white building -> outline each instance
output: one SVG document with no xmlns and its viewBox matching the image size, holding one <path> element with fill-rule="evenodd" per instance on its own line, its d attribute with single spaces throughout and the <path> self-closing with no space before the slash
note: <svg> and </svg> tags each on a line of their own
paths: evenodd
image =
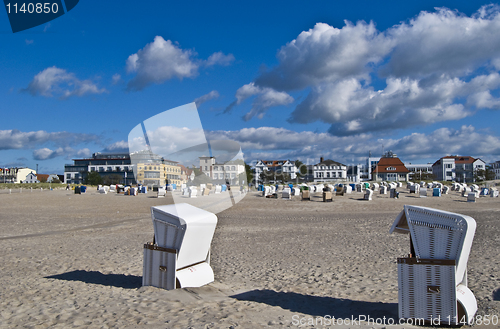
<svg viewBox="0 0 500 329">
<path fill-rule="evenodd" d="M 36 174 L 36 170 L 35 170 L 28 168 L 0 168 L 0 183 L 20 183 L 27 178 L 25 177 L 32 172 Z"/>
<path fill-rule="evenodd" d="M 496 162 L 490 164 L 491 166 L 491 168 L 495 174 L 495 180 L 499 180 L 500 178 L 500 161 L 496 161 Z"/>
<path fill-rule="evenodd" d="M 308 181 L 320 182 L 343 181 L 347 180 L 347 166 L 338 162 L 331 160 L 324 160 L 322 156 L 319 163 L 312 165 L 308 166 Z"/>
<path fill-rule="evenodd" d="M 217 163 L 215 157 L 199 157 L 200 161 L 200 170 L 205 174 L 215 181 L 219 181 L 222 183 L 228 181 L 232 184 L 238 184 L 244 182 L 239 182 L 239 178 L 240 174 L 245 173 L 245 166 L 243 161 L 230 161 L 221 164 Z"/>
<path fill-rule="evenodd" d="M 486 165 L 484 161 L 478 158 L 478 159 L 468 156 L 446 156 L 436 161 L 432 166 L 432 170 L 436 180 L 443 181 L 453 181 L 469 183 L 475 181 L 474 174 L 479 170 L 486 170 Z"/>
<path fill-rule="evenodd" d="M 404 163 L 404 165 L 410 172 L 410 179 L 415 175 L 422 177 L 422 175 L 432 175 L 433 173 L 433 164 L 431 163 L 424 164 Z"/>
<path fill-rule="evenodd" d="M 39 183 L 41 182 L 37 179 L 37 175 L 35 173 L 31 172 L 25 177 L 25 179 L 21 182 L 24 183 Z"/>
<path fill-rule="evenodd" d="M 255 182 L 256 186 L 258 185 L 260 178 L 261 173 L 266 172 L 267 175 L 271 176 L 275 173 L 278 175 L 285 173 L 289 175 L 292 180 L 297 177 L 298 168 L 295 166 L 295 162 L 288 160 L 259 160 L 254 167 Z"/>
</svg>

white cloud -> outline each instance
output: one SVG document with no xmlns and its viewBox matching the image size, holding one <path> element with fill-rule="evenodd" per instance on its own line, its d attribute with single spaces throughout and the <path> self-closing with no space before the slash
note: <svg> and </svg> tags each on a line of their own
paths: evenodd
<svg viewBox="0 0 500 329">
<path fill-rule="evenodd" d="M 370 150 L 375 156 L 382 147 L 386 150 L 392 150 L 404 161 L 427 159 L 438 159 L 449 154 L 468 155 L 476 157 L 487 158 L 493 155 L 500 155 L 500 138 L 483 132 L 479 132 L 472 126 L 463 126 L 459 129 L 441 128 L 428 134 L 414 133 L 398 139 L 378 139 L 370 134 L 361 134 L 357 136 L 334 136 L 327 133 L 316 133 L 308 131 L 297 132 L 281 128 L 268 127 L 252 128 L 246 128 L 236 131 L 215 131 L 207 132 L 208 140 L 229 139 L 239 142 L 245 154 L 245 159 L 249 161 L 261 159 L 300 159 L 304 161 L 311 158 L 311 164 L 322 156 L 348 164 L 351 163 L 364 162 Z"/>
<path fill-rule="evenodd" d="M 112 77 L 112 84 L 115 85 L 122 82 L 122 79 L 120 74 L 114 74 Z"/>
<path fill-rule="evenodd" d="M 205 102 L 213 99 L 217 99 L 220 95 L 219 94 L 216 90 L 212 90 L 212 91 L 207 94 L 206 94 L 195 99 L 196 106 L 198 107 Z"/>
<path fill-rule="evenodd" d="M 230 54 L 226 55 L 221 52 L 217 52 L 209 56 L 209 57 L 205 63 L 206 66 L 210 66 L 217 65 L 227 66 L 229 65 L 235 60 L 234 55 Z"/>
<path fill-rule="evenodd" d="M 127 85 L 127 90 L 141 90 L 153 83 L 160 84 L 173 78 L 177 78 L 181 80 L 184 78 L 192 78 L 198 75 L 198 71 L 201 65 L 209 66 L 218 65 L 228 65 L 235 59 L 232 54 L 226 55 L 221 52 L 217 52 L 211 55 L 206 61 L 195 58 L 197 54 L 191 50 L 184 50 L 170 40 L 166 40 L 160 36 L 156 36 L 154 40 L 136 53 L 129 56 L 126 63 L 126 68 L 128 73 L 136 73 L 135 77 L 130 80 Z"/>
<path fill-rule="evenodd" d="M 26 46 L 27 45 L 29 45 L 34 43 L 34 40 L 30 39 L 25 39 Z"/>
<path fill-rule="evenodd" d="M 136 73 L 135 77 L 128 82 L 128 90 L 140 90 L 152 83 L 158 84 L 175 77 L 181 79 L 197 75 L 199 64 L 191 59 L 196 54 L 190 50 L 183 50 L 169 40 L 165 40 L 160 36 L 156 36 L 154 40 L 136 53 L 129 56 L 127 60 L 127 73 Z"/>
<path fill-rule="evenodd" d="M 357 134 L 364 132 L 399 129 L 461 119 L 483 109 L 500 109 L 500 99 L 496 97 L 500 88 L 500 77 L 496 70 L 500 69 L 500 36 L 497 32 L 500 28 L 500 6 L 484 6 L 470 17 L 442 7 L 431 13 L 423 12 L 406 23 L 401 23 L 381 32 L 376 30 L 374 23 L 358 22 L 354 24 L 348 22 L 340 29 L 321 23 L 316 24 L 312 29 L 300 33 L 298 37 L 281 48 L 277 56 L 279 63 L 258 76 L 253 83 L 242 86 L 236 93 L 236 100 L 226 108 L 226 113 L 252 95 L 261 95 L 264 90 L 282 92 L 300 91 L 309 93 L 295 108 L 289 118 L 289 122 L 304 123 L 319 121 L 331 124 L 330 132 L 339 135 Z M 257 96 L 251 110 L 244 115 L 246 120 L 254 116 L 262 117 L 269 108 L 289 102 L 286 97 L 276 103 L 264 101 Z"/>
<path fill-rule="evenodd" d="M 38 73 L 23 91 L 28 92 L 33 96 L 40 95 L 47 97 L 53 97 L 54 95 L 58 95 L 63 99 L 72 96 L 82 96 L 86 94 L 100 94 L 108 91 L 104 88 L 99 89 L 96 84 L 89 80 L 80 80 L 72 73 L 70 73 L 63 69 L 52 66 Z"/>
<path fill-rule="evenodd" d="M 111 152 L 124 153 L 128 153 L 129 149 L 128 148 L 128 142 L 123 140 L 119 141 L 118 141 L 107 146 L 103 151 L 104 152 Z"/>
<path fill-rule="evenodd" d="M 42 145 L 46 143 L 52 143 L 57 146 L 64 147 L 72 145 L 76 145 L 82 143 L 99 143 L 101 138 L 97 135 L 91 134 L 73 133 L 64 131 L 60 132 L 47 132 L 42 130 L 38 131 L 24 132 L 17 130 L 0 130 L 0 150 L 19 149 L 27 149 Z"/>
<path fill-rule="evenodd" d="M 60 156 L 72 154 L 75 153 L 73 149 L 69 147 L 65 147 L 67 148 L 57 148 L 56 150 L 52 150 L 48 148 L 44 148 L 38 149 L 33 151 L 33 158 L 36 160 L 46 160 L 55 158 Z"/>
<path fill-rule="evenodd" d="M 237 90 L 236 95 L 237 101 L 229 106 L 225 111 L 225 113 L 229 112 L 235 104 L 239 104 L 248 98 L 253 96 L 257 96 L 252 103 L 252 108 L 243 118 L 246 122 L 255 116 L 259 118 L 263 117 L 268 108 L 283 105 L 287 105 L 293 102 L 295 99 L 285 92 L 281 92 L 267 87 L 264 88 L 257 86 L 252 82 L 241 87 Z"/>
</svg>

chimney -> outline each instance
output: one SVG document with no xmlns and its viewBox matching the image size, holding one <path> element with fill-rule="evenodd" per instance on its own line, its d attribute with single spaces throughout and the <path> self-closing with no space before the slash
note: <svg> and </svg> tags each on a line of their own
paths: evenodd
<svg viewBox="0 0 500 329">
<path fill-rule="evenodd" d="M 324 160 L 324 158 L 322 157 L 320 157 L 320 162 L 321 164 Z"/>
</svg>

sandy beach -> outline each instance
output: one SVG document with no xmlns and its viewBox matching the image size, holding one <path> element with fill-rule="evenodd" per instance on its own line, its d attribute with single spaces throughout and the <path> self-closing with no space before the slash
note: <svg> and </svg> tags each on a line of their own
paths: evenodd
<svg viewBox="0 0 500 329">
<path fill-rule="evenodd" d="M 192 288 L 169 291 L 151 287 L 142 287 L 143 244 L 152 240 L 154 234 L 149 207 L 174 202 L 170 196 L 158 199 L 149 194 L 134 197 L 114 194 L 100 195 L 94 188 L 84 195 L 76 195 L 64 190 L 23 192 L 10 194 L 0 193 L 0 252 L 2 263 L 0 270 L 0 328 L 257 328 L 278 327 L 293 328 L 311 318 L 329 316 L 337 318 L 391 318 L 398 321 L 398 291 L 396 258 L 408 255 L 409 249 L 409 236 L 389 233 L 390 226 L 405 204 L 425 206 L 469 215 L 477 221 L 477 228 L 468 265 L 468 283 L 478 302 L 478 315 L 500 316 L 500 198 L 481 197 L 474 203 L 469 203 L 457 191 L 441 197 L 418 198 L 402 187 L 399 200 L 375 193 L 372 201 L 363 201 L 361 192 L 335 197 L 332 203 L 323 203 L 319 194 L 313 196 L 312 201 L 265 199 L 257 192 L 249 192 L 241 202 L 218 214 L 218 223 L 212 245 L 211 264 L 215 274 L 215 282 L 201 288 Z M 408 328 L 412 326 L 387 326 L 355 321 L 346 326 L 336 325 L 327 327 Z M 319 324 L 301 326 L 307 328 L 324 326 Z"/>
</svg>

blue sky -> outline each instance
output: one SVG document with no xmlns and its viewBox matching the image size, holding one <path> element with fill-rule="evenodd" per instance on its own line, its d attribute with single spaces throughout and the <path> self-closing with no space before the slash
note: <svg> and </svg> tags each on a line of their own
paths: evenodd
<svg viewBox="0 0 500 329">
<path fill-rule="evenodd" d="M 63 173 L 64 164 L 95 152 L 126 150 L 128 133 L 140 122 L 163 111 L 197 100 L 199 114 L 208 139 L 232 139 L 241 143 L 247 161 L 259 159 L 300 159 L 305 162 L 315 162 L 322 156 L 348 164 L 362 163 L 370 150 L 374 156 L 390 149 L 404 161 L 418 163 L 433 162 L 444 155 L 457 154 L 479 157 L 488 162 L 500 160 L 500 98 L 500 7 L 488 1 L 371 1 L 346 2 L 324 1 L 176 2 L 151 1 L 140 5 L 134 1 L 82 1 L 70 12 L 46 24 L 18 33 L 12 34 L 5 10 L 0 10 L 0 112 L 0 166 L 38 166 L 41 173 Z"/>
</svg>

